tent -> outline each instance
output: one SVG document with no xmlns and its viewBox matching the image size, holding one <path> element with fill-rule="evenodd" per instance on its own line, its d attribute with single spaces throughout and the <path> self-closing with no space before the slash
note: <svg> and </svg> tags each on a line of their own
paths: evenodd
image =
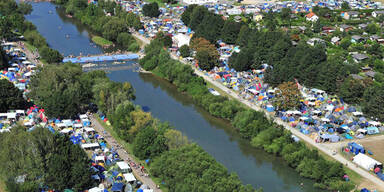
<svg viewBox="0 0 384 192">
<path fill-rule="evenodd" d="M 130 168 L 131 169 L 129 165 L 125 162 L 123 161 L 119 161 L 121 162 L 116 162 L 117 165 L 122 172 L 125 173 L 129 172 Z"/>
<path fill-rule="evenodd" d="M 377 166 L 382 167 L 382 163 L 381 163 L 370 157 L 364 154 L 360 153 L 353 157 L 353 162 L 357 164 L 363 168 L 367 170 L 373 169 Z"/>
<path fill-rule="evenodd" d="M 365 153 L 365 150 L 363 146 L 354 142 L 350 142 L 349 144 L 348 142 L 348 147 L 350 150 L 352 152 L 356 154 L 361 153 Z"/>
<path fill-rule="evenodd" d="M 124 184 L 122 183 L 113 183 L 111 190 L 113 192 L 122 192 L 123 190 Z"/>
<path fill-rule="evenodd" d="M 136 179 L 132 173 L 125 173 L 127 174 L 123 174 L 125 180 L 128 182 L 136 181 Z"/>
<path fill-rule="evenodd" d="M 374 134 L 378 134 L 379 133 L 379 129 L 376 127 L 369 127 L 365 128 L 367 130 L 367 132 L 369 135 Z"/>
</svg>

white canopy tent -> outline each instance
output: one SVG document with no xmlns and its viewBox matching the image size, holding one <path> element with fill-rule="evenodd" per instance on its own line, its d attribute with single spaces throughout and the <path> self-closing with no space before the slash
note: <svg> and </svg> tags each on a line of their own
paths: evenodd
<svg viewBox="0 0 384 192">
<path fill-rule="evenodd" d="M 121 171 L 125 172 L 129 172 L 130 168 L 130 167 L 126 162 L 122 161 L 118 162 L 116 162 L 117 165 Z"/>
<path fill-rule="evenodd" d="M 136 179 L 132 173 L 127 173 L 122 175 L 124 176 L 124 177 L 127 182 L 137 181 L 136 180 Z"/>
<path fill-rule="evenodd" d="M 97 143 L 86 143 L 88 144 L 83 144 L 80 146 L 84 149 L 85 149 L 99 148 L 101 146 Z"/>
<path fill-rule="evenodd" d="M 381 165 L 383 164 L 370 157 L 364 154 L 360 153 L 354 157 L 353 158 L 353 162 L 357 164 L 363 168 L 367 170 L 373 169 L 375 166 L 376 165 Z"/>
</svg>

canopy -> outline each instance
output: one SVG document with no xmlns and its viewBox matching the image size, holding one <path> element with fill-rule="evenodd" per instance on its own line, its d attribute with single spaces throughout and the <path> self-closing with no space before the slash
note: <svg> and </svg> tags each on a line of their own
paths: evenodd
<svg viewBox="0 0 384 192">
<path fill-rule="evenodd" d="M 382 165 L 381 163 L 370 157 L 364 154 L 360 153 L 353 157 L 353 162 L 357 164 L 363 168 L 367 170 L 373 169 L 375 166 L 376 165 Z"/>
<path fill-rule="evenodd" d="M 122 161 L 116 163 L 118 167 L 122 170 L 126 170 L 130 169 L 130 167 L 126 162 Z"/>
<path fill-rule="evenodd" d="M 127 173 L 122 175 L 124 176 L 124 177 L 127 182 L 136 181 L 136 179 L 132 173 Z"/>
</svg>

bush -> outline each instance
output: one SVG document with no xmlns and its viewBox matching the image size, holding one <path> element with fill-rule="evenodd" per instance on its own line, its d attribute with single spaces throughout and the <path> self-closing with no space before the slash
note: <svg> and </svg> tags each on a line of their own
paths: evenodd
<svg viewBox="0 0 384 192">
<path fill-rule="evenodd" d="M 63 61 L 63 56 L 58 51 L 46 46 L 43 47 L 39 49 L 39 53 L 43 60 L 44 59 L 46 62 L 51 63 L 59 63 Z"/>
</svg>

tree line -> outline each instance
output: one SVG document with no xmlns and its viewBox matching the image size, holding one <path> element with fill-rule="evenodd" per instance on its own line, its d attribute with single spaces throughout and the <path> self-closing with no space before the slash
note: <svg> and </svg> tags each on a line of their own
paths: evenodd
<svg viewBox="0 0 384 192">
<path fill-rule="evenodd" d="M 315 150 L 310 150 L 302 142 L 294 143 L 290 132 L 285 131 L 282 127 L 268 120 L 262 112 L 247 109 L 236 100 L 231 100 L 222 96 L 215 96 L 209 93 L 202 77 L 195 75 L 191 67 L 170 58 L 169 53 L 163 49 L 164 45 L 160 39 L 154 39 L 145 49 L 146 56 L 140 60 L 140 65 L 146 70 L 151 71 L 155 74 L 166 79 L 177 86 L 180 91 L 188 93 L 197 103 L 214 116 L 230 120 L 236 131 L 244 138 L 250 141 L 252 146 L 263 148 L 268 152 L 281 156 L 304 177 L 314 179 L 316 182 L 315 186 L 321 188 L 331 190 L 349 191 L 353 189 L 353 184 L 349 182 L 344 182 L 343 177 L 345 171 L 341 163 L 326 160 Z M 332 172 L 328 171 L 332 168 Z"/>
<path fill-rule="evenodd" d="M 97 4 L 88 4 L 87 0 L 56 0 L 55 3 L 62 5 L 65 9 L 67 14 L 73 15 L 77 19 L 81 21 L 84 24 L 90 27 L 92 31 L 115 43 L 125 50 L 134 52 L 138 51 L 140 47 L 129 31 L 130 28 L 137 30 L 141 29 L 143 26 L 140 20 L 139 16 L 131 12 L 127 12 L 119 5 L 115 1 L 99 0 Z"/>
</svg>

